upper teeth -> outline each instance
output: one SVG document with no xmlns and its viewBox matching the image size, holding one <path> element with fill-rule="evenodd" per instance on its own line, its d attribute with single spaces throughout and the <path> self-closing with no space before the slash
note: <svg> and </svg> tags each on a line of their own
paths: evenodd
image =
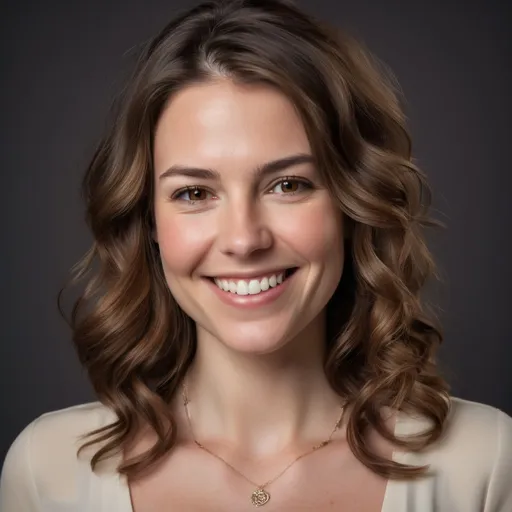
<svg viewBox="0 0 512 512">
<path fill-rule="evenodd" d="M 284 272 L 265 277 L 261 279 L 241 280 L 234 281 L 216 278 L 214 280 L 217 286 L 222 290 L 240 295 L 257 294 L 270 288 L 282 283 L 284 276 Z"/>
</svg>

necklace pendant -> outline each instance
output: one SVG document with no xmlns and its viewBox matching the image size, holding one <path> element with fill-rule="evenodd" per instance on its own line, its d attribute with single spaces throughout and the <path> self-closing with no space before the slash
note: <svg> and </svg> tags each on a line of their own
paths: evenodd
<svg viewBox="0 0 512 512">
<path fill-rule="evenodd" d="M 252 493 L 251 498 L 251 502 L 255 507 L 259 507 L 264 505 L 268 502 L 270 498 L 270 494 L 266 491 L 263 489 L 257 489 Z"/>
</svg>

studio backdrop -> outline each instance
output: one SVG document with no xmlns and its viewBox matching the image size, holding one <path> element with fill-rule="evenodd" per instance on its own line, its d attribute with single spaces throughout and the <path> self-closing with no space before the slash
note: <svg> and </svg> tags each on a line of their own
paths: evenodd
<svg viewBox="0 0 512 512">
<path fill-rule="evenodd" d="M 67 278 L 69 268 L 83 255 L 91 241 L 85 226 L 79 188 L 82 175 L 102 131 L 112 100 L 131 70 L 141 46 L 180 9 L 192 5 L 191 1 L 140 0 L 38 1 L 2 1 L 1 28 L 1 206 L 2 210 L 0 387 L 1 391 L 0 466 L 15 435 L 40 413 L 96 399 L 72 348 L 70 332 L 56 308 L 56 294 Z M 512 47 L 510 6 L 500 0 L 450 1 L 346 0 L 298 0 L 298 5 L 347 29 L 393 70 L 401 86 L 417 164 L 426 172 L 433 191 L 433 216 L 446 224 L 446 229 L 429 232 L 428 241 L 439 266 L 442 282 L 429 287 L 427 295 L 444 326 L 444 342 L 440 355 L 441 366 L 455 396 L 491 404 L 512 415 L 512 352 L 511 319 L 512 259 L 510 238 L 512 234 L 512 171 L 510 161 L 512 105 Z"/>
</svg>

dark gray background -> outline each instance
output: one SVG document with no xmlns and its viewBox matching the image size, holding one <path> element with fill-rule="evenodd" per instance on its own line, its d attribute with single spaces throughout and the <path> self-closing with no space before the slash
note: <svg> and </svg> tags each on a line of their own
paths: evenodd
<svg viewBox="0 0 512 512">
<path fill-rule="evenodd" d="M 103 127 L 111 100 L 133 65 L 138 46 L 158 30 L 177 9 L 192 2 L 132 0 L 116 1 L 9 1 L 1 3 L 1 168 L 2 215 L 1 288 L 2 338 L 0 346 L 0 384 L 1 388 L 0 461 L 17 433 L 40 413 L 95 399 L 77 362 L 68 329 L 58 314 L 54 299 L 70 268 L 91 242 L 85 228 L 78 184 Z M 434 193 L 434 214 L 448 225 L 448 229 L 428 236 L 445 281 L 428 295 L 438 304 L 446 338 L 441 354 L 442 366 L 456 396 L 495 405 L 512 415 L 512 339 L 509 332 L 512 278 L 510 242 L 512 215 L 510 165 L 512 54 L 510 2 L 484 0 L 460 3 L 456 1 L 304 0 L 298 4 L 347 28 L 393 69 L 404 91 L 416 158 L 429 177 Z"/>
</svg>

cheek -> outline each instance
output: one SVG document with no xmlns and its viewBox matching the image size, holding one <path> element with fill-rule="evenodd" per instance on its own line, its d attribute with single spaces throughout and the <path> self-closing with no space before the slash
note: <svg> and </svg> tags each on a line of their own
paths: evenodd
<svg viewBox="0 0 512 512">
<path fill-rule="evenodd" d="M 281 217 L 280 227 L 290 245 L 296 249 L 298 253 L 310 261 L 335 260 L 333 256 L 341 256 L 343 249 L 343 228 L 341 212 L 334 207 L 330 200 L 312 203 L 300 208 L 286 216 Z"/>
<path fill-rule="evenodd" d="M 164 269 L 168 277 L 172 277 L 172 274 L 181 275 L 190 274 L 202 259 L 208 247 L 208 230 L 206 230 L 204 224 L 200 222 L 193 216 L 179 215 L 175 215 L 167 217 L 156 212 L 156 236 Z"/>
</svg>

